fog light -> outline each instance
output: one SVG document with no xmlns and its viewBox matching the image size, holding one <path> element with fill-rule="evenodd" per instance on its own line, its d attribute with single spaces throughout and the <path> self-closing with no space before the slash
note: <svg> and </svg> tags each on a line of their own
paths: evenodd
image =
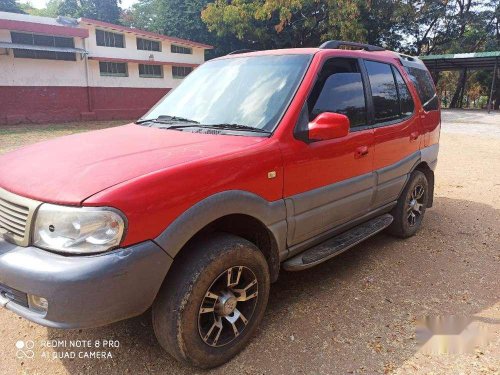
<svg viewBox="0 0 500 375">
<path fill-rule="evenodd" d="M 28 296 L 28 300 L 29 308 L 34 311 L 42 313 L 46 313 L 48 308 L 48 302 L 45 298 L 29 294 Z"/>
</svg>

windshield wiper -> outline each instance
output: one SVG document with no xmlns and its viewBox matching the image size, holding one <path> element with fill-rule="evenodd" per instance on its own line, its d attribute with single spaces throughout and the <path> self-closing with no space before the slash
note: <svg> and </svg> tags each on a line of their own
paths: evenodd
<svg viewBox="0 0 500 375">
<path fill-rule="evenodd" d="M 137 121 L 136 124 L 141 124 L 146 122 L 150 122 L 168 125 L 160 128 L 169 129 L 179 129 L 192 127 L 207 128 L 211 128 L 225 130 L 229 130 L 254 132 L 268 134 L 272 133 L 269 131 L 246 125 L 231 123 L 209 124 L 201 124 L 197 121 L 185 118 L 173 116 L 162 115 L 155 119 L 141 120 Z M 182 124 L 174 125 L 180 122 L 184 122 L 187 124 Z"/>
<path fill-rule="evenodd" d="M 202 126 L 204 127 L 220 129 L 227 130 L 238 130 L 254 132 L 269 134 L 271 134 L 271 132 L 269 131 L 254 127 L 250 126 L 232 123 L 222 123 L 220 124 L 203 124 Z"/>
<path fill-rule="evenodd" d="M 148 122 L 158 123 L 165 124 L 170 124 L 178 122 L 183 122 L 195 124 L 199 124 L 199 122 L 197 121 L 181 117 L 166 115 L 161 115 L 154 119 L 147 119 L 136 121 L 136 124 L 140 124 Z"/>
</svg>

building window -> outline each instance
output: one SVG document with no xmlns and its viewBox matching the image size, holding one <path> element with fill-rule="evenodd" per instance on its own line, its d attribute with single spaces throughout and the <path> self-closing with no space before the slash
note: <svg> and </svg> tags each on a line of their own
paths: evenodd
<svg viewBox="0 0 500 375">
<path fill-rule="evenodd" d="M 124 48 L 124 35 L 122 34 L 115 33 L 96 29 L 96 42 L 98 46 L 114 47 L 119 48 Z"/>
<path fill-rule="evenodd" d="M 191 54 L 193 53 L 192 48 L 180 46 L 172 44 L 171 47 L 171 52 L 174 53 L 187 54 Z"/>
<path fill-rule="evenodd" d="M 124 77 L 128 76 L 127 64 L 125 63 L 107 62 L 99 62 L 100 75 L 103 76 L 111 76 Z"/>
<path fill-rule="evenodd" d="M 155 41 L 139 38 L 137 38 L 137 49 L 140 50 L 157 51 L 161 51 L 161 44 L 159 41 Z"/>
<path fill-rule="evenodd" d="M 192 72 L 193 68 L 191 67 L 187 67 L 173 66 L 172 68 L 172 72 L 173 78 L 183 78 L 187 76 L 188 74 Z"/>
<path fill-rule="evenodd" d="M 73 38 L 54 36 L 43 35 L 28 33 L 11 32 L 11 37 L 12 43 L 28 45 L 53 47 L 74 48 L 74 42 Z M 61 52 L 37 50 L 19 49 L 13 49 L 14 57 L 19 58 L 46 59 L 55 60 L 76 61 L 76 54 L 73 52 Z"/>
<path fill-rule="evenodd" d="M 140 77 L 149 78 L 162 78 L 163 76 L 163 67 L 160 65 L 153 65 L 139 64 L 139 75 Z"/>
</svg>

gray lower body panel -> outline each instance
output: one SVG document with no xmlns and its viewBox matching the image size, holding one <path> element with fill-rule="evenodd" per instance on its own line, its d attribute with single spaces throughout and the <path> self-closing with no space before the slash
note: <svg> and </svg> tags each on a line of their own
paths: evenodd
<svg viewBox="0 0 500 375">
<path fill-rule="evenodd" d="M 343 181 L 324 187 L 295 195 L 286 199 L 286 203 L 289 227 L 288 240 L 288 245 L 294 245 L 313 237 L 327 230 L 344 223 L 367 212 L 369 206 L 372 199 L 375 177 L 375 173 L 369 173 Z"/>
<path fill-rule="evenodd" d="M 288 257 L 292 256 L 318 241 L 348 227 L 354 222 L 359 223 L 360 218 L 366 220 L 376 214 L 381 214 L 389 211 L 395 204 L 415 167 L 421 162 L 426 162 L 431 169 L 435 169 L 440 145 L 436 144 L 412 153 L 398 162 L 370 173 L 358 176 L 323 187 L 285 198 L 288 226 L 287 243 L 289 248 Z"/>
<path fill-rule="evenodd" d="M 375 190 L 373 196 L 373 200 L 371 204 L 371 209 L 379 207 L 389 202 L 396 200 L 399 196 L 407 182 L 411 172 L 420 160 L 420 150 L 410 155 L 398 162 L 389 166 L 379 169 L 375 171 L 376 177 Z"/>
<path fill-rule="evenodd" d="M 38 313 L 8 298 L 4 295 L 0 295 L 0 305 L 27 319 L 45 326 L 57 328 L 81 328 L 101 326 L 141 314 L 151 306 L 173 260 L 163 250 L 152 241 L 148 241 L 129 247 L 94 256 L 63 256 L 33 247 L 20 247 L 0 239 L 0 283 L 17 291 L 46 298 L 48 302 L 48 312 Z"/>
<path fill-rule="evenodd" d="M 433 171 L 435 170 L 437 163 L 439 148 L 439 143 L 438 145 L 437 143 L 430 146 L 421 149 L 420 151 L 421 157 L 421 161 L 422 161 L 426 162 Z"/>
</svg>

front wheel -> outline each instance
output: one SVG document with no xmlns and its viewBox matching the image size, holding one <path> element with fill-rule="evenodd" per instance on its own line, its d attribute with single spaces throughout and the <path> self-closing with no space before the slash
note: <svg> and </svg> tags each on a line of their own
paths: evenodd
<svg viewBox="0 0 500 375">
<path fill-rule="evenodd" d="M 388 232 L 400 238 L 406 238 L 414 235 L 420 228 L 427 206 L 429 199 L 429 187 L 427 178 L 421 171 L 415 170 L 412 174 L 399 199 L 396 206 L 391 213 L 394 217 L 394 220 L 388 229 Z"/>
<path fill-rule="evenodd" d="M 168 276 L 153 307 L 153 322 L 154 330 L 159 342 L 166 351 L 180 361 L 202 368 L 210 368 L 223 364 L 245 347 L 260 323 L 264 314 L 269 294 L 270 278 L 266 259 L 256 246 L 245 239 L 230 234 L 218 233 L 207 238 L 199 240 L 189 245 L 183 252 L 180 259 L 176 260 L 175 267 Z"/>
</svg>

